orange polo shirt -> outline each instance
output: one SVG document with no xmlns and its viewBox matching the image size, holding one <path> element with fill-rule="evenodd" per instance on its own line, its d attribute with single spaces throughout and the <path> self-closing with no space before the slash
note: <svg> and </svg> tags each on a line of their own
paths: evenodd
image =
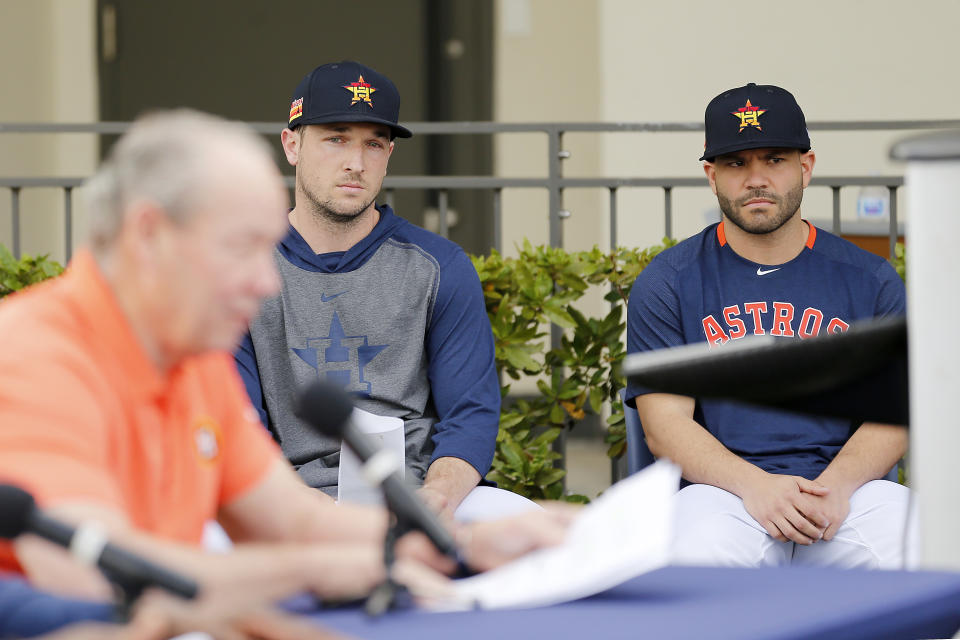
<svg viewBox="0 0 960 640">
<path fill-rule="evenodd" d="M 200 543 L 204 521 L 214 518 L 219 508 L 259 484 L 281 454 L 249 403 L 229 353 L 213 352 L 186 359 L 164 375 L 154 366 L 136 338 L 115 297 L 89 252 L 80 252 L 63 275 L 0 301 L 0 482 L 22 485 L 45 507 L 70 502 L 94 502 L 123 512 L 133 527 L 177 542 Z M 20 570 L 9 544 L 0 543 L 0 569 Z"/>
</svg>

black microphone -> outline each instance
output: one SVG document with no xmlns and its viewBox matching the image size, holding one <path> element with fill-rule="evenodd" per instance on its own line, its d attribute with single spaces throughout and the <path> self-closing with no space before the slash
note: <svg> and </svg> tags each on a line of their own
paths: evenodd
<svg viewBox="0 0 960 640">
<path fill-rule="evenodd" d="M 84 564 L 96 565 L 113 581 L 142 588 L 155 586 L 187 599 L 193 599 L 199 591 L 195 581 L 161 567 L 141 557 L 107 542 L 105 535 L 98 528 L 88 525 L 75 528 L 48 516 L 38 509 L 31 494 L 18 487 L 0 483 L 0 538 L 12 539 L 26 533 L 30 533 L 69 549 L 72 555 Z"/>
<path fill-rule="evenodd" d="M 422 531 L 441 552 L 455 558 L 459 555 L 456 544 L 450 532 L 440 524 L 437 518 L 406 483 L 394 458 L 385 450 L 380 449 L 352 423 L 351 416 L 354 407 L 348 396 L 340 389 L 326 382 L 316 381 L 308 386 L 301 394 L 296 411 L 296 415 L 327 436 L 342 438 L 362 462 L 364 475 L 374 484 L 379 484 L 383 490 L 388 508 L 401 520 L 410 526 Z"/>
</svg>

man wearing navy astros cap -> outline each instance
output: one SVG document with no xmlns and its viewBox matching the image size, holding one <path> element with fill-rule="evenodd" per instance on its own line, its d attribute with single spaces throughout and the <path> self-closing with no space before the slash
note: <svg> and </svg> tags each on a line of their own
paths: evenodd
<svg viewBox="0 0 960 640">
<path fill-rule="evenodd" d="M 340 383 L 362 410 L 404 420 L 407 477 L 423 484 L 419 495 L 443 515 L 451 515 L 487 472 L 492 462 L 499 420 L 500 390 L 494 359 L 494 345 L 478 275 L 460 246 L 399 218 L 389 206 L 376 204 L 396 138 L 409 138 L 412 132 L 398 124 L 400 96 L 391 79 L 355 61 L 321 65 L 306 75 L 294 91 L 282 142 L 287 161 L 296 168 L 295 208 L 289 214 L 290 230 L 275 254 L 283 282 L 282 295 L 266 302 L 236 356 L 254 406 L 306 483 L 333 495 L 337 488 L 340 442 L 316 433 L 293 414 L 293 392 L 319 376 Z M 507 492 L 484 488 L 484 498 L 503 499 L 523 500 Z"/>
<path fill-rule="evenodd" d="M 808 223 L 799 214 L 804 190 L 810 182 L 815 160 L 802 111 L 792 95 L 778 86 L 750 84 L 720 93 L 706 107 L 704 170 L 723 214 L 720 222 L 659 255 L 638 277 L 630 297 L 628 315 L 628 352 L 639 352 L 705 341 L 718 348 L 747 336 L 767 334 L 793 340 L 844 331 L 858 319 L 905 314 L 904 284 L 886 261 Z M 678 494 L 674 559 L 676 563 L 739 566 L 810 564 L 850 567 L 901 568 L 909 490 L 884 478 L 906 450 L 907 437 L 905 428 L 799 415 L 724 401 L 658 393 L 631 383 L 627 396 L 639 412 L 650 451 L 680 463 L 686 485 Z"/>
</svg>

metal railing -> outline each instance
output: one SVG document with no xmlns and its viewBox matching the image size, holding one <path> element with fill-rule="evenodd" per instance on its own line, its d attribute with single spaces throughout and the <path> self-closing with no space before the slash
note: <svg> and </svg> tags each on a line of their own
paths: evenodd
<svg viewBox="0 0 960 640">
<path fill-rule="evenodd" d="M 426 190 L 438 193 L 439 234 L 447 237 L 449 229 L 449 192 L 455 190 L 489 190 L 493 195 L 494 248 L 502 247 L 502 194 L 504 189 L 530 188 L 547 190 L 548 197 L 549 245 L 563 247 L 563 220 L 571 214 L 562 206 L 565 189 L 606 189 L 609 193 L 610 244 L 617 247 L 617 194 L 621 188 L 659 188 L 663 194 L 663 217 L 666 236 L 673 236 L 673 189 L 684 187 L 706 187 L 703 177 L 565 177 L 562 162 L 571 156 L 563 147 L 563 138 L 566 133 L 667 132 L 694 132 L 703 130 L 703 123 L 561 123 L 415 122 L 406 124 L 416 135 L 437 135 L 541 133 L 547 137 L 547 175 L 543 177 L 453 176 L 428 175 L 412 176 L 387 176 L 384 182 L 384 199 L 391 205 L 396 190 Z M 61 188 L 64 194 L 65 253 L 68 259 L 72 252 L 73 208 L 73 190 L 82 184 L 83 177 L 37 178 L 0 177 L 0 188 L 9 189 L 11 201 L 12 252 L 20 256 L 21 191 L 33 188 Z M 895 195 L 904 182 L 900 176 L 815 176 L 810 184 L 815 187 L 829 187 L 833 194 L 832 231 L 840 234 L 840 192 L 842 188 L 854 186 L 885 186 L 890 192 L 889 236 L 891 256 L 899 233 Z M 125 121 L 80 124 L 0 123 L 0 133 L 37 134 L 70 134 L 81 133 L 101 135 L 121 134 L 130 126 Z M 809 129 L 821 131 L 859 131 L 945 129 L 960 128 L 960 120 L 847 122 L 837 121 L 812 122 Z M 260 134 L 277 134 L 284 124 L 268 122 L 247 123 Z"/>
</svg>

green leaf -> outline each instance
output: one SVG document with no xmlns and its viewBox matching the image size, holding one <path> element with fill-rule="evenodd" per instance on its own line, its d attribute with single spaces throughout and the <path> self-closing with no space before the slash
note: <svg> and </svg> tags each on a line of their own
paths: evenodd
<svg viewBox="0 0 960 640">
<path fill-rule="evenodd" d="M 550 419 L 551 423 L 556 424 L 562 424 L 565 417 L 565 413 L 563 409 L 559 404 L 554 404 L 550 411 Z"/>
<path fill-rule="evenodd" d="M 554 396 L 552 388 L 543 380 L 537 380 L 536 384 L 538 389 L 542 395 L 552 398 Z"/>
<path fill-rule="evenodd" d="M 541 367 L 530 355 L 527 349 L 522 346 L 516 345 L 508 345 L 504 347 L 504 355 L 509 363 L 515 367 L 533 373 L 540 371 Z"/>
<path fill-rule="evenodd" d="M 487 479 L 496 483 L 499 487 L 523 494 L 522 487 L 518 484 L 516 479 L 507 476 L 497 471 L 492 471 L 487 474 Z"/>
<path fill-rule="evenodd" d="M 553 500 L 558 500 L 562 495 L 563 489 L 561 483 L 558 482 L 543 488 L 543 496 L 548 499 Z"/>
<path fill-rule="evenodd" d="M 574 381 L 568 378 L 557 395 L 557 397 L 561 399 L 567 399 L 574 398 L 580 395 L 581 389 L 579 385 Z"/>
<path fill-rule="evenodd" d="M 620 458 L 626 451 L 627 444 L 625 440 L 615 443 L 608 448 L 607 452 L 607 456 L 611 458 Z"/>
<path fill-rule="evenodd" d="M 606 423 L 611 426 L 625 422 L 623 412 L 613 414 L 606 419 Z M 629 410 L 633 410 L 631 407 Z"/>
<path fill-rule="evenodd" d="M 536 476 L 536 481 L 539 485 L 544 486 L 550 485 L 563 479 L 566 474 L 566 470 L 555 468 L 541 470 Z"/>
<path fill-rule="evenodd" d="M 589 399 L 591 408 L 597 415 L 601 412 L 603 400 L 603 389 L 600 387 L 592 387 L 589 392 Z"/>
<path fill-rule="evenodd" d="M 513 469 L 522 469 L 524 464 L 524 457 L 522 448 L 516 443 L 511 440 L 507 440 L 501 445 L 500 450 L 502 451 L 507 462 Z"/>
<path fill-rule="evenodd" d="M 517 413 L 513 413 L 511 414 L 505 414 L 501 416 L 500 424 L 500 428 L 506 430 L 511 428 L 519 424 L 525 419 L 524 415 Z"/>
<path fill-rule="evenodd" d="M 553 307 L 555 306 L 545 306 L 543 310 L 544 315 L 552 322 L 564 328 L 572 328 L 577 325 L 574 320 L 566 310 Z"/>
<path fill-rule="evenodd" d="M 558 428 L 551 428 L 546 431 L 535 438 L 531 443 L 531 445 L 536 446 L 543 444 L 549 444 L 556 440 L 562 432 L 562 429 Z"/>
</svg>

